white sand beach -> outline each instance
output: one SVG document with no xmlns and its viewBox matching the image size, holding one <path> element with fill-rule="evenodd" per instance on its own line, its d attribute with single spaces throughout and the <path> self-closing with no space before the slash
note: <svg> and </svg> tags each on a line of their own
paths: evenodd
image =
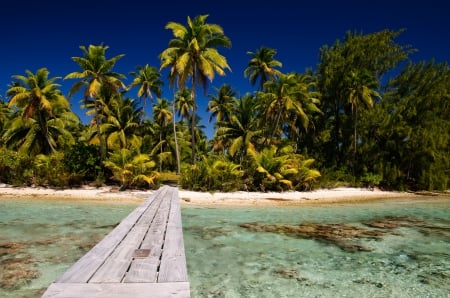
<svg viewBox="0 0 450 298">
<path fill-rule="evenodd" d="M 228 193 L 216 192 L 212 193 L 208 192 L 199 192 L 183 190 L 179 191 L 180 200 L 183 205 L 248 206 L 257 205 L 289 205 L 344 202 L 352 202 L 391 198 L 408 197 L 414 198 L 418 196 L 414 194 L 406 192 L 397 192 L 376 190 L 370 190 L 362 188 L 351 188 L 342 187 L 331 189 L 322 189 L 306 192 L 291 191 L 283 192 L 249 192 L 241 191 Z M 78 188 L 66 189 L 58 189 L 38 187 L 15 187 L 4 184 L 0 184 L 0 198 L 51 199 L 90 200 L 109 202 L 113 201 L 124 202 L 139 202 L 143 200 L 153 193 L 153 191 L 135 190 L 119 191 L 117 187 L 112 187 L 108 186 L 99 188 L 86 186 Z"/>
</svg>

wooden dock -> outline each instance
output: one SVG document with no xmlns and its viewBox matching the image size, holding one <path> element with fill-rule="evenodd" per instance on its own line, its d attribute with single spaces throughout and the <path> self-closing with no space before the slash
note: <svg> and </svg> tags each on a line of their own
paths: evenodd
<svg viewBox="0 0 450 298">
<path fill-rule="evenodd" d="M 174 187 L 164 186 L 155 192 L 142 204 L 133 211 L 112 231 L 100 242 L 81 258 L 58 279 L 52 283 L 42 297 L 84 297 L 106 297 L 110 298 L 129 297 L 190 297 L 190 290 L 187 273 L 178 190 Z"/>
</svg>

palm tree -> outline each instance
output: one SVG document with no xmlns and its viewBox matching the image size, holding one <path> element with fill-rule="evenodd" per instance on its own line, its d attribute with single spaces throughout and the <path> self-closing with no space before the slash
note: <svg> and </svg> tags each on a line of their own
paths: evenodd
<svg viewBox="0 0 450 298">
<path fill-rule="evenodd" d="M 72 60 L 80 66 L 82 70 L 77 72 L 73 72 L 66 75 L 64 79 L 78 79 L 80 80 L 73 85 L 69 93 L 69 97 L 76 93 L 84 86 L 86 87 L 84 91 L 84 97 L 85 101 L 92 100 L 94 107 L 94 117 L 98 132 L 100 132 L 100 127 L 101 123 L 100 114 L 100 105 L 99 100 L 103 97 L 101 96 L 102 90 L 108 89 L 112 92 L 118 93 L 120 88 L 126 88 L 121 79 L 126 77 L 122 74 L 114 72 L 112 70 L 118 60 L 124 56 L 123 54 L 117 55 L 110 59 L 106 59 L 105 55 L 106 51 L 109 47 L 101 45 L 91 45 L 87 48 L 84 46 L 79 46 L 83 53 L 83 57 L 72 57 Z M 105 157 L 105 151 L 104 140 L 101 133 L 99 133 L 101 160 L 103 161 Z"/>
<path fill-rule="evenodd" d="M 158 124 L 160 132 L 160 138 L 159 142 L 160 152 L 160 172 L 162 172 L 162 167 L 163 145 L 162 147 L 163 139 L 163 132 L 164 128 L 168 125 L 172 118 L 172 114 L 170 110 L 169 103 L 167 99 L 158 99 L 156 104 L 153 107 L 153 115 L 154 121 Z"/>
<path fill-rule="evenodd" d="M 4 125 L 9 118 L 9 117 L 11 114 L 11 110 L 8 106 L 7 103 L 3 102 L 0 98 L 0 132 L 4 131 L 3 130 Z"/>
<path fill-rule="evenodd" d="M 182 120 L 185 118 L 190 122 L 190 118 L 192 113 L 193 107 L 193 103 L 191 94 L 190 90 L 186 88 L 178 89 L 174 94 L 174 98 L 172 102 L 173 131 L 174 135 L 174 139 L 175 151 L 177 163 L 177 175 L 181 175 L 181 161 L 178 138 L 176 117 L 177 113 Z M 184 148 L 186 146 L 181 146 Z M 180 123 L 183 124 L 183 122 Z"/>
<path fill-rule="evenodd" d="M 231 86 L 227 84 L 223 84 L 220 88 L 215 88 L 217 95 L 209 95 L 210 99 L 208 104 L 207 111 L 211 113 L 209 120 L 210 123 L 215 116 L 216 118 L 216 125 L 220 124 L 220 122 L 225 121 L 229 121 L 229 120 L 235 109 L 237 104 L 237 99 L 235 98 L 236 92 L 232 90 Z"/>
<path fill-rule="evenodd" d="M 264 108 L 266 117 L 272 125 L 269 128 L 270 140 L 273 140 L 274 136 L 282 131 L 284 124 L 294 117 L 295 118 L 300 118 L 304 129 L 307 129 L 309 122 L 310 114 L 314 112 L 320 112 L 320 109 L 315 105 L 318 104 L 318 99 L 314 98 L 315 93 L 310 92 L 302 77 L 295 73 L 288 74 L 281 74 L 278 80 L 265 82 L 265 92 L 259 92 L 259 96 L 263 99 L 262 107 Z"/>
<path fill-rule="evenodd" d="M 160 54 L 161 64 L 160 70 L 170 66 L 171 80 L 173 86 L 175 76 L 177 78 L 178 88 L 181 89 L 186 85 L 188 78 L 191 78 L 192 97 L 194 104 L 194 111 L 192 114 L 191 129 L 192 133 L 192 161 L 194 164 L 196 160 L 195 147 L 195 128 L 197 85 L 201 85 L 206 93 L 208 82 L 213 80 L 216 73 L 223 76 L 226 69 L 231 70 L 225 57 L 218 52 L 217 48 L 221 46 L 227 47 L 231 47 L 231 43 L 228 37 L 225 36 L 223 30 L 219 25 L 204 23 L 209 15 L 200 15 L 192 19 L 187 17 L 187 26 L 174 22 L 169 22 L 165 28 L 172 30 L 174 37 L 169 43 L 167 48 Z"/>
<path fill-rule="evenodd" d="M 190 117 L 191 119 L 194 109 L 194 104 L 191 91 L 187 88 L 183 88 L 183 89 L 178 90 L 175 95 L 175 107 L 178 112 L 178 117 L 181 117 L 181 119 L 186 119 L 190 122 L 191 122 Z"/>
<path fill-rule="evenodd" d="M 155 162 L 150 159 L 149 155 L 145 154 L 141 154 L 138 150 L 122 148 L 111 153 L 110 154 L 108 159 L 104 162 L 105 166 L 111 170 L 113 174 L 113 177 L 119 180 L 121 186 L 120 189 L 123 190 L 131 186 L 138 186 L 143 183 L 147 183 L 150 186 L 154 185 L 159 177 L 159 173 L 154 171 Z"/>
<path fill-rule="evenodd" d="M 115 96 L 109 103 L 105 109 L 106 119 L 101 125 L 100 130 L 102 134 L 106 137 L 106 141 L 108 148 L 118 149 L 127 148 L 134 146 L 141 141 L 137 130 L 142 117 L 142 112 L 139 110 L 135 101 L 129 98 L 123 99 L 119 96 Z"/>
<path fill-rule="evenodd" d="M 256 84 L 259 79 L 259 88 L 260 92 L 263 89 L 265 82 L 274 80 L 282 73 L 275 68 L 282 67 L 282 63 L 279 61 L 274 59 L 275 54 L 277 53 L 276 50 L 263 46 L 254 52 L 248 52 L 246 53 L 252 56 L 249 62 L 247 67 L 244 71 L 244 76 L 249 78 L 250 82 L 252 86 L 256 85 Z"/>
<path fill-rule="evenodd" d="M 307 73 L 299 74 L 295 73 L 297 84 L 295 91 L 297 100 L 301 109 L 291 112 L 287 122 L 286 131 L 288 138 L 293 135 L 299 137 L 301 132 L 309 133 L 310 129 L 315 129 L 315 123 L 312 121 L 315 115 L 324 113 L 319 109 L 321 93 L 317 91 L 316 83 L 311 74 Z"/>
<path fill-rule="evenodd" d="M 253 178 L 254 178 L 254 183 L 264 190 L 276 190 L 291 189 L 295 187 L 300 188 L 309 188 L 311 183 L 320 176 L 320 172 L 314 169 L 310 169 L 311 164 L 315 161 L 312 159 L 304 159 L 302 155 L 294 153 L 294 147 L 289 145 L 281 146 L 273 146 L 264 148 L 260 153 L 252 147 L 249 148 L 248 153 L 252 160 L 255 171 Z"/>
<path fill-rule="evenodd" d="M 12 76 L 15 80 L 6 93 L 10 98 L 8 108 L 17 108 L 16 119 L 12 120 L 4 136 L 7 143 L 12 144 L 13 139 L 21 149 L 27 152 L 35 151 L 35 153 L 41 153 L 55 152 L 57 146 L 58 136 L 63 136 L 62 140 L 71 138 L 71 134 L 67 129 L 69 124 L 73 124 L 78 122 L 76 117 L 70 110 L 70 106 L 67 100 L 58 88 L 60 86 L 54 82 L 59 78 L 48 78 L 49 72 L 46 68 L 41 68 L 34 75 L 31 71 L 26 70 L 27 76 L 18 75 Z M 67 120 L 67 127 L 61 117 Z"/>
<path fill-rule="evenodd" d="M 369 108 L 373 107 L 374 103 L 374 98 L 380 98 L 380 94 L 375 90 L 378 86 L 378 83 L 374 76 L 370 74 L 370 72 L 365 69 L 361 69 L 356 71 L 351 71 L 346 78 L 345 81 L 348 85 L 346 94 L 347 98 L 347 103 L 350 104 L 354 123 L 354 158 L 356 157 L 357 143 L 357 116 L 358 106 L 361 106 L 365 108 Z"/>
<path fill-rule="evenodd" d="M 163 93 L 161 88 L 163 84 L 162 80 L 160 79 L 161 75 L 155 67 L 150 67 L 147 63 L 144 67 L 140 66 L 136 66 L 137 72 L 132 72 L 130 73 L 134 78 L 132 82 L 129 87 L 139 87 L 138 94 L 139 98 L 143 99 L 143 105 L 142 109 L 144 112 L 148 98 L 153 99 L 153 94 L 159 97 Z"/>
<path fill-rule="evenodd" d="M 75 141 L 72 131 L 79 123 L 79 119 L 73 112 L 67 111 L 66 115 L 53 118 L 47 120 L 43 131 L 40 125 L 40 122 L 35 120 L 34 118 L 29 118 L 26 122 L 22 117 L 13 115 L 12 119 L 6 123 L 4 133 L 2 138 L 6 146 L 17 150 L 22 153 L 34 156 L 42 153 L 47 154 L 53 151 L 52 150 L 48 143 L 50 142 L 55 150 L 60 147 L 69 147 L 73 145 Z M 46 131 L 48 134 L 48 139 L 45 138 Z"/>
<path fill-rule="evenodd" d="M 244 158 L 249 147 L 254 145 L 257 137 L 261 135 L 261 131 L 257 126 L 257 121 L 255 112 L 256 110 L 256 104 L 254 96 L 250 94 L 246 94 L 243 98 L 239 100 L 235 112 L 230 117 L 230 121 L 224 122 L 222 126 L 218 128 L 214 137 L 213 141 L 220 145 L 222 150 L 228 150 L 228 153 L 242 164 Z"/>
</svg>

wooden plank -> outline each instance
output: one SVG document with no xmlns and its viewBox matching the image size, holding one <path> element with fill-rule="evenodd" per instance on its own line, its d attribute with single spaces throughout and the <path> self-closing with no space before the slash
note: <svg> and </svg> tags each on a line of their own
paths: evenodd
<svg viewBox="0 0 450 298">
<path fill-rule="evenodd" d="M 146 236 L 141 245 L 140 249 L 149 249 L 151 253 L 147 258 L 139 259 L 134 259 L 131 264 L 129 271 L 127 272 L 123 282 L 141 282 L 145 281 L 150 282 L 157 282 L 157 275 L 161 257 L 162 249 L 164 242 L 164 237 L 168 219 L 171 201 L 170 198 L 172 197 L 174 190 L 172 189 L 166 193 L 166 194 L 156 216 L 152 223 Z"/>
<path fill-rule="evenodd" d="M 166 234 L 161 262 L 158 280 L 159 283 L 166 282 L 179 282 L 188 281 L 187 269 L 185 255 L 183 236 L 181 214 L 178 194 L 176 191 L 171 198 L 172 203 L 168 221 Z"/>
<path fill-rule="evenodd" d="M 136 223 L 130 230 L 122 242 L 117 245 L 115 249 L 95 273 L 89 281 L 95 283 L 108 282 L 121 282 L 131 264 L 134 251 L 139 248 L 142 241 L 147 233 L 149 227 L 149 223 L 153 221 L 159 210 L 162 199 L 167 191 L 165 188 L 164 191 L 160 192 L 157 196 L 153 198 L 152 204 L 144 211 L 142 215 Z"/>
<path fill-rule="evenodd" d="M 142 213 L 153 200 L 156 197 L 163 191 L 163 187 L 154 192 L 151 196 L 132 212 L 112 231 L 101 241 L 66 271 L 57 281 L 60 282 L 87 282 L 92 276 L 98 268 L 114 250 L 116 246 L 120 243 L 134 224 L 140 217 Z"/>
<path fill-rule="evenodd" d="M 42 297 L 45 298 L 88 298 L 121 298 L 128 297 L 139 298 L 143 297 L 162 298 L 172 297 L 177 298 L 186 298 L 190 297 L 190 288 L 188 282 L 179 282 L 175 283 L 133 283 L 129 284 L 119 283 L 106 284 L 84 283 L 64 283 L 66 284 L 52 283 Z"/>
</svg>

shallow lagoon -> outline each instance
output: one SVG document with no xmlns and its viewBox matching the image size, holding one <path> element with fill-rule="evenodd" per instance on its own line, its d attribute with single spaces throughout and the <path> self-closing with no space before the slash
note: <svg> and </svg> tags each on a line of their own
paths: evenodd
<svg viewBox="0 0 450 298">
<path fill-rule="evenodd" d="M 414 200 L 402 199 L 352 204 L 309 205 L 294 207 L 241 207 L 213 208 L 184 206 L 182 211 L 185 246 L 192 297 L 448 297 L 450 290 L 450 198 L 422 197 Z M 108 232 L 137 205 L 136 204 L 106 203 L 64 201 L 1 199 L 0 204 L 0 297 L 40 297 L 47 286 Z M 342 238 L 367 248 L 371 251 L 348 252 L 332 241 L 301 235 L 250 230 L 241 226 L 247 223 L 256 223 L 260 226 L 280 224 L 294 226 L 309 224 L 333 224 L 339 228 L 341 224 L 359 229 L 384 231 L 381 236 L 374 238 Z M 378 223 L 385 219 L 396 220 L 394 225 L 384 222 L 385 227 L 371 228 L 368 223 Z"/>
</svg>

